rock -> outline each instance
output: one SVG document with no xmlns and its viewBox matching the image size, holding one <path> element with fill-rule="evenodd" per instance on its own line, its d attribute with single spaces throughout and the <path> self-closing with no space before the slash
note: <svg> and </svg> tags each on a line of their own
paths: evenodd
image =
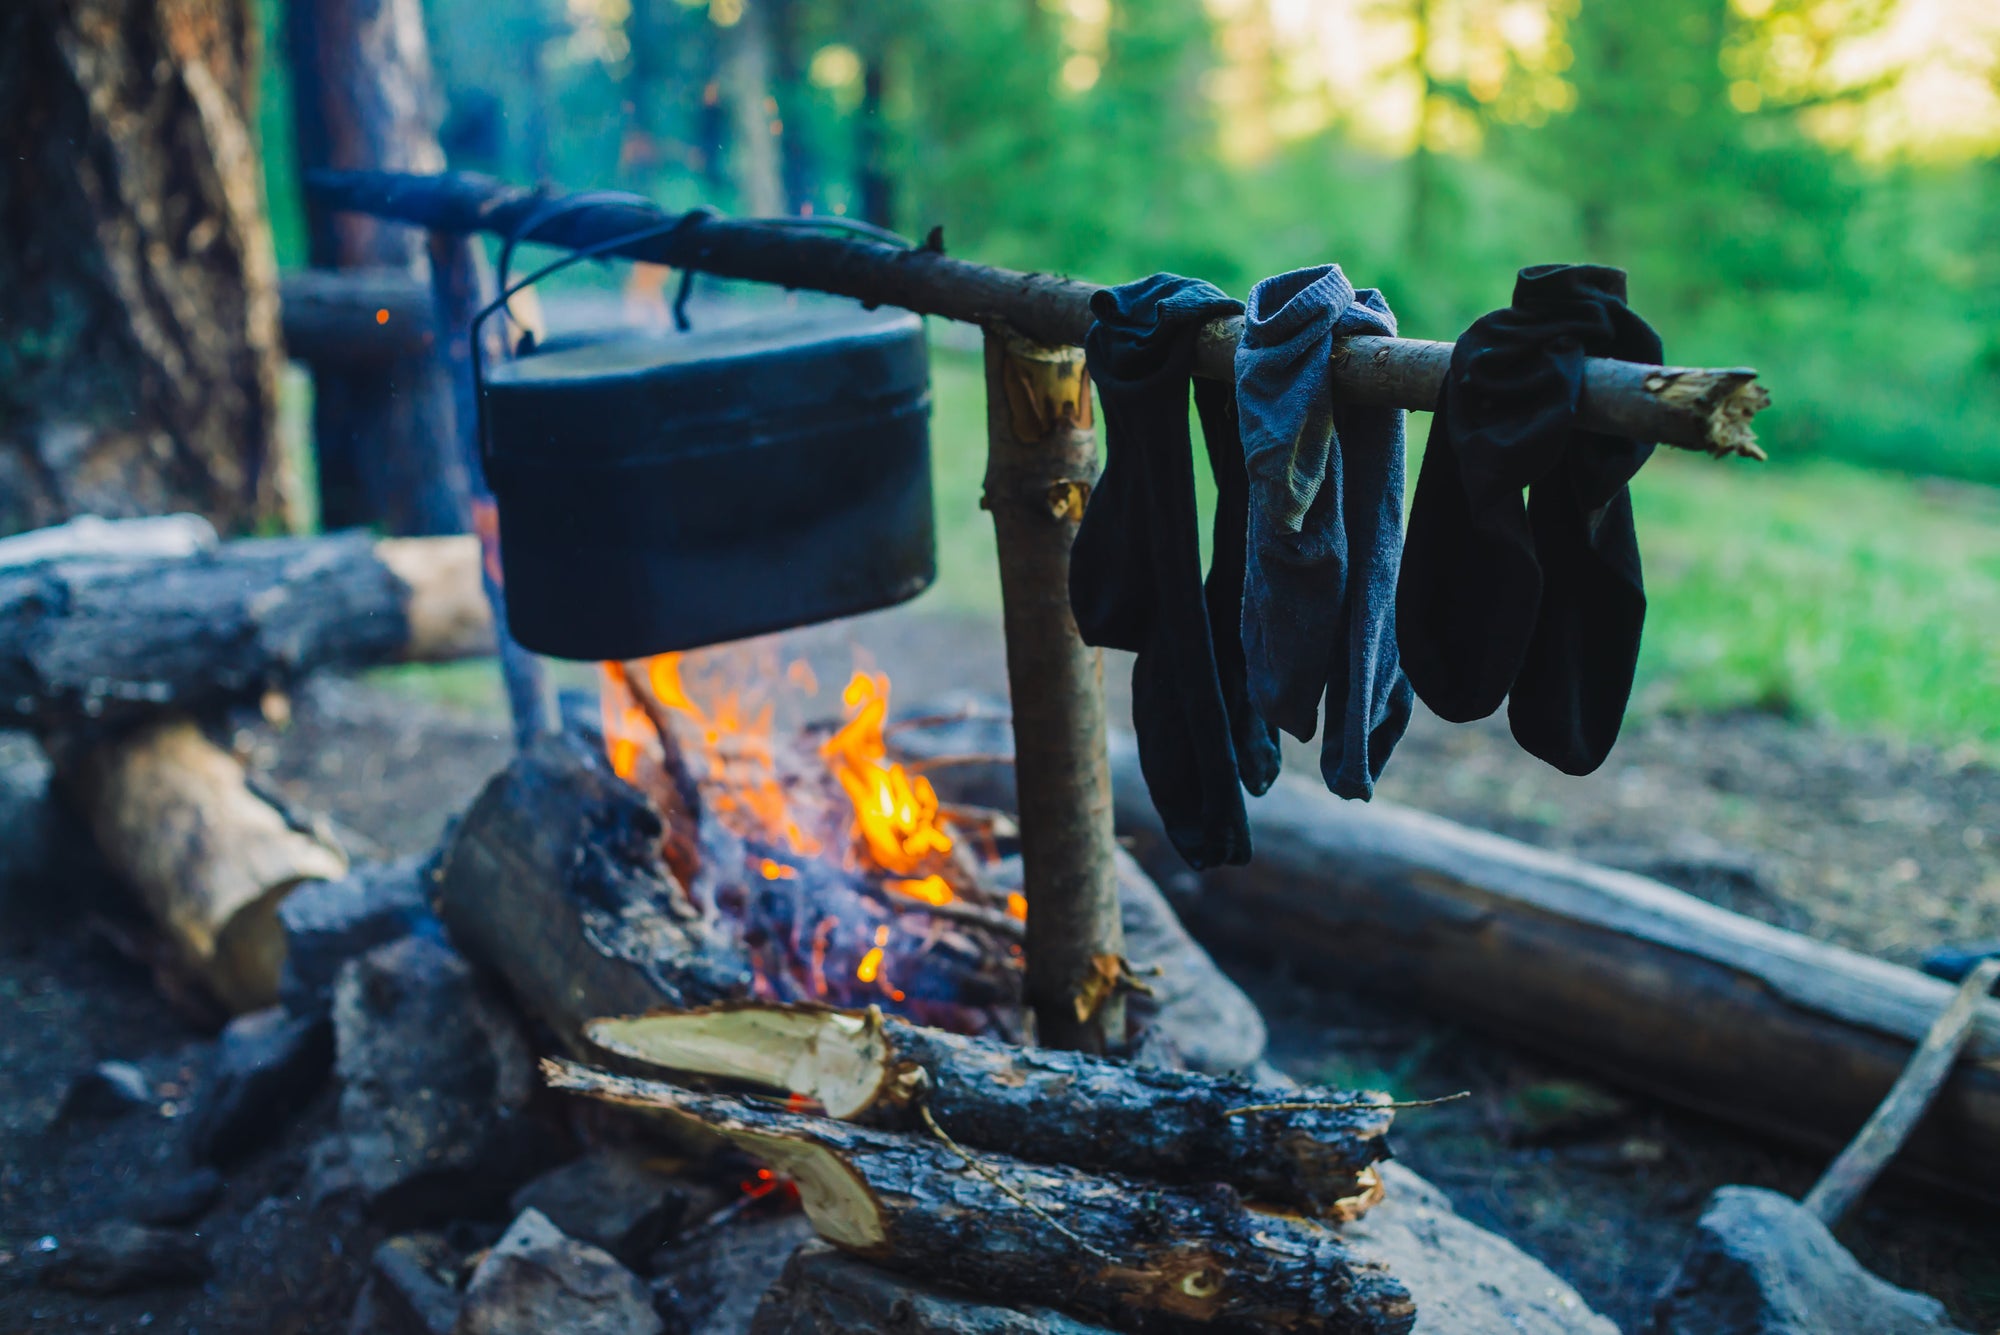
<svg viewBox="0 0 2000 1335">
<path fill-rule="evenodd" d="M 1888 1284 L 1863 1268 L 1815 1216 L 1787 1197 L 1759 1188 L 1727 1185 L 1711 1195 L 1680 1266 L 1658 1295 L 1650 1329 L 1654 1335 L 1830 1335 L 1833 1331 L 1873 1335 L 1963 1335 L 1935 1299 Z"/>
<path fill-rule="evenodd" d="M 442 1237 L 430 1234 L 391 1237 L 378 1246 L 371 1259 L 369 1272 L 350 1319 L 347 1335 L 450 1335 L 464 1304 L 451 1279 L 456 1269 L 456 1253 Z"/>
<path fill-rule="evenodd" d="M 1418 1307 L 1417 1335 L 1618 1335 L 1615 1325 L 1593 1312 L 1570 1286 L 1517 1247 L 1456 1214 L 1443 1193 L 1409 1169 L 1391 1161 L 1380 1166 L 1387 1191 L 1386 1199 L 1358 1221 L 1342 1227 L 1341 1234 L 1358 1260 L 1378 1260 L 1407 1285 Z"/>
<path fill-rule="evenodd" d="M 745 1331 L 765 1292 L 778 1280 L 795 1250 L 816 1237 L 811 1225 L 801 1212 L 793 1212 L 757 1217 L 741 1217 L 655 1259 L 658 1272 L 653 1282 L 656 1308 L 671 1321 L 671 1335 L 738 1335 Z"/>
<path fill-rule="evenodd" d="M 525 1210 L 474 1270 L 453 1332 L 460 1335 L 660 1335 L 664 1326 L 652 1308 L 648 1286 L 603 1250 L 567 1237 L 536 1210 Z"/>
<path fill-rule="evenodd" d="M 332 1028 L 323 1017 L 293 1016 L 275 1006 L 231 1020 L 224 1030 L 189 1123 L 188 1146 L 196 1162 L 225 1164 L 237 1161 L 276 1138 L 319 1089 L 331 1068 L 333 1055 Z"/>
<path fill-rule="evenodd" d="M 430 910 L 419 858 L 357 866 L 342 880 L 307 882 L 285 898 L 277 911 L 287 947 L 279 990 L 285 1006 L 296 1014 L 322 1013 L 329 1007 L 334 982 L 346 961 L 378 946 L 415 934 L 439 935 L 440 930 Z"/>
<path fill-rule="evenodd" d="M 693 1202 L 693 1190 L 648 1166 L 643 1156 L 625 1149 L 597 1149 L 526 1184 L 510 1198 L 510 1208 L 517 1213 L 535 1209 L 570 1237 L 599 1246 L 627 1264 L 639 1264 L 685 1222 Z"/>
<path fill-rule="evenodd" d="M 897 1335 L 1108 1335 L 1108 1330 L 1043 1308 L 1014 1308 L 944 1293 L 847 1257 L 824 1243 L 809 1242 L 793 1254 L 779 1279 L 765 1294 L 750 1323 L 748 1335 L 871 1335 L 892 1329 Z"/>
<path fill-rule="evenodd" d="M 223 1184 L 220 1175 L 212 1167 L 200 1167 L 141 1190 L 126 1198 L 119 1211 L 123 1217 L 139 1224 L 162 1225 L 185 1224 L 198 1218 L 209 1210 L 220 1196 Z"/>
<path fill-rule="evenodd" d="M 77 1077 L 66 1092 L 56 1117 L 58 1126 L 82 1121 L 107 1120 L 154 1108 L 156 1101 L 151 1084 L 137 1066 L 123 1061 L 103 1061 Z"/>
<path fill-rule="evenodd" d="M 315 1195 L 324 1195 L 337 1187 L 354 1190 L 378 1217 L 415 1223 L 464 1214 L 485 1214 L 502 1208 L 513 1188 L 549 1162 L 549 1135 L 522 1114 L 533 1086 L 532 1056 L 511 1015 L 480 986 L 470 966 L 448 947 L 425 937 L 408 937 L 374 949 L 344 966 L 335 987 L 332 1007 L 337 1071 L 342 1081 L 339 1141 L 315 1150 Z"/>
<path fill-rule="evenodd" d="M 189 1235 L 118 1220 L 104 1222 L 58 1247 L 54 1260 L 41 1271 L 40 1280 L 45 1285 L 81 1293 L 107 1295 L 163 1286 L 201 1282 L 211 1273 L 208 1259 L 199 1241 Z"/>
</svg>

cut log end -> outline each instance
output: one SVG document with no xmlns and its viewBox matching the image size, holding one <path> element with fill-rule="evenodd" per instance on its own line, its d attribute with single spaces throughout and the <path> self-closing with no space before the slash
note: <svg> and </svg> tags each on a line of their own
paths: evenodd
<svg viewBox="0 0 2000 1335">
<path fill-rule="evenodd" d="M 593 1020 L 583 1030 L 593 1044 L 613 1054 L 664 1070 L 698 1073 L 791 1092 L 814 1100 L 833 1118 L 850 1119 L 868 1110 L 889 1093 L 894 1071 L 879 1012 L 859 1013 L 813 1008 L 750 1004 L 721 1006 L 698 1011 Z"/>
</svg>

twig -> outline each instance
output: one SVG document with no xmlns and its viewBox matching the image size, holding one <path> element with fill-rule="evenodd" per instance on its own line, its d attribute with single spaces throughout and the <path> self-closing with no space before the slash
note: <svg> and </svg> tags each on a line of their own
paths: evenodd
<svg viewBox="0 0 2000 1335">
<path fill-rule="evenodd" d="M 1286 1101 L 1242 1106 L 1227 1110 L 1225 1116 L 1235 1116 L 1255 1113 L 1289 1111 L 1347 1111 L 1367 1109 L 1379 1109 L 1390 1110 L 1428 1107 L 1469 1098 L 1472 1092 L 1468 1090 L 1430 1099 L 1380 1102 L 1364 1100 L 1331 1101 L 1323 1100 Z"/>
<path fill-rule="evenodd" d="M 1003 1193 L 1069 1240 L 1106 1263 L 1116 1264 L 1116 1259 L 1077 1234 L 1002 1179 L 998 1174 L 981 1163 L 949 1136 L 938 1123 L 926 1104 L 918 1104 L 918 1110 L 923 1120 L 932 1133 L 974 1171 Z"/>
<path fill-rule="evenodd" d="M 1025 940 L 1026 924 L 1001 911 L 960 901 L 950 902 L 940 905 L 912 897 L 900 891 L 890 891 L 891 905 L 898 913 L 919 913 L 978 927 L 1017 943 Z"/>
</svg>

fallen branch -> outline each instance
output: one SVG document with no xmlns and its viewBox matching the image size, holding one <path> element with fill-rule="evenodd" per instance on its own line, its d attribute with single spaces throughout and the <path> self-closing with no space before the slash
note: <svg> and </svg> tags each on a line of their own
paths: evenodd
<svg viewBox="0 0 2000 1335">
<path fill-rule="evenodd" d="M 480 588 L 478 543 L 470 537 L 374 540 L 361 533 L 315 538 L 235 541 L 184 556 L 82 557 L 0 568 L 0 714 L 41 729 L 147 718 L 171 711 L 199 711 L 290 685 L 313 670 L 401 661 L 438 661 L 491 651 L 491 620 Z"/>
<path fill-rule="evenodd" d="M 549 1085 L 704 1126 L 796 1181 L 807 1214 L 823 1239 L 876 1264 L 1012 1303 L 1046 1304 L 1130 1329 L 1184 1332 L 1321 1332 L 1364 1335 L 1411 1330 L 1417 1313 L 1406 1289 L 1381 1266 L 1356 1261 L 1337 1233 L 1301 1220 L 1246 1211 L 1227 1188 L 1167 1187 L 991 1155 L 983 1164 L 1065 1226 L 1059 1233 L 986 1177 L 967 1171 L 959 1154 L 929 1140 L 758 1107 L 740 1099 L 700 1094 L 560 1061 L 542 1063 Z"/>
<path fill-rule="evenodd" d="M 1027 1159 L 1172 1183 L 1225 1182 L 1252 1198 L 1329 1217 L 1351 1218 L 1365 1208 L 1374 1181 L 1373 1166 L 1387 1157 L 1388 1099 L 1381 1095 L 1286 1089 L 1247 1080 L 1127 1065 L 1069 1051 L 1031 1049 L 929 1029 L 879 1013 L 749 1002 L 692 1011 L 595 1020 L 584 1027 L 587 1039 L 610 1053 L 662 1070 L 742 1081 L 812 1098 L 832 1117 L 910 1131 L 932 1112 L 958 1141 Z M 1318 1101 L 1291 1105 L 1306 1116 L 1238 1117 L 1244 1111 L 1276 1108 L 1278 1096 Z"/>
<path fill-rule="evenodd" d="M 981 325 L 1004 324 L 1032 342 L 1053 346 L 1081 344 L 1091 321 L 1087 303 L 1096 285 L 1055 275 L 1022 273 L 953 259 L 930 247 L 915 249 L 788 220 L 716 220 L 615 248 L 613 255 L 796 289 L 816 290 Z M 1586 427 L 1713 453 L 1760 457 L 1749 420 L 1770 402 L 1751 369 L 1676 369 L 1590 358 L 1586 368 L 1581 420 Z M 308 176 L 307 189 L 323 206 L 449 232 L 512 235 L 561 196 L 462 172 L 430 176 L 380 172 L 315 171 Z M 1450 361 L 1450 343 L 1356 336 L 1339 345 L 1332 370 L 1333 390 L 1346 401 L 1428 411 L 1435 406 Z M 600 202 L 553 217 L 533 232 L 542 244 L 580 249 L 658 225 L 663 216 L 655 207 L 638 203 Z M 1213 379 L 1231 379 L 1241 320 L 1232 318 L 1209 325 L 1197 350 L 1196 373 Z"/>
</svg>

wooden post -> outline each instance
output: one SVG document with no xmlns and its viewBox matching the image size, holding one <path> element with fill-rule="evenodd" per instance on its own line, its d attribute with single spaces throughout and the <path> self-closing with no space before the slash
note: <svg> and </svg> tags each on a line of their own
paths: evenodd
<svg viewBox="0 0 2000 1335">
<path fill-rule="evenodd" d="M 984 337 L 989 452 L 983 505 L 992 513 L 996 530 L 1016 755 L 1027 920 L 1027 993 L 1042 1044 L 1097 1053 L 1123 1046 L 1126 1008 L 1119 985 L 1124 947 L 1116 886 L 1115 851 L 1101 653 L 1082 642 L 1068 603 L 1069 550 L 1098 468 L 1088 380 L 1081 348 L 1034 345 L 999 327 L 989 326 Z"/>
<path fill-rule="evenodd" d="M 293 80 L 297 150 L 301 167 L 374 168 L 441 171 L 445 160 L 436 136 L 436 98 L 420 0 L 290 0 L 287 39 Z M 314 438 L 324 527 L 379 525 L 394 535 L 464 533 L 463 480 L 451 427 L 451 391 L 440 362 L 426 351 L 370 367 L 315 363 Z M 382 280 L 403 275 L 422 284 L 428 277 L 424 235 L 413 227 L 333 212 L 309 197 L 307 213 L 310 262 L 321 269 L 374 270 Z"/>
<path fill-rule="evenodd" d="M 471 321 L 496 294 L 495 281 L 478 240 L 461 234 L 432 232 L 429 241 L 435 320 L 439 333 L 438 358 L 453 389 L 453 417 L 465 511 L 482 547 L 482 584 L 492 615 L 497 649 L 517 746 L 525 748 L 533 737 L 552 727 L 552 696 L 541 660 L 510 636 L 501 577 L 497 507 L 485 479 L 472 360 Z M 494 365 L 506 355 L 502 319 L 497 315 L 481 328 L 484 364 Z"/>
</svg>

